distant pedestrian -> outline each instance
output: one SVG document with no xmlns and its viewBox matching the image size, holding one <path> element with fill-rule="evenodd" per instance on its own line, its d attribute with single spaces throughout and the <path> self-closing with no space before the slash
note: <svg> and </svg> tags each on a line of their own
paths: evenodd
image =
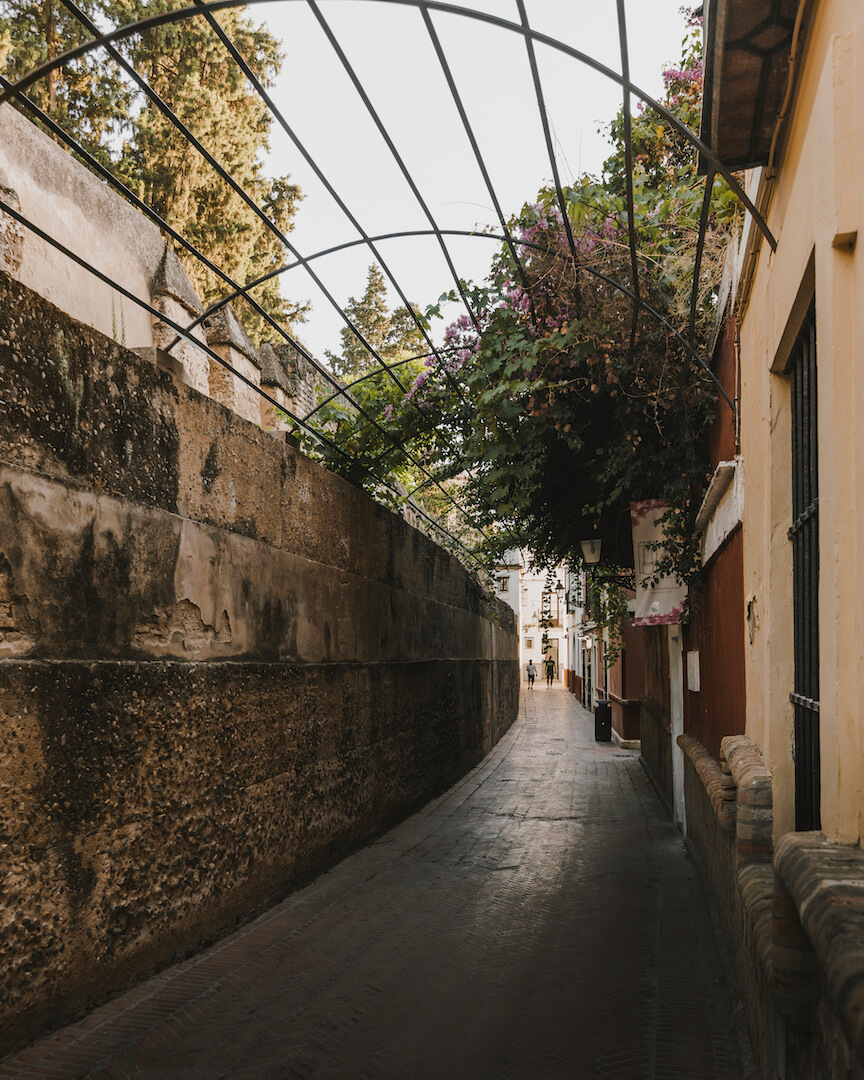
<svg viewBox="0 0 864 1080">
<path fill-rule="evenodd" d="M 553 658 L 548 658 L 545 662 L 546 675 L 547 679 L 547 688 L 551 688 L 555 670 L 555 664 Z"/>
<path fill-rule="evenodd" d="M 537 669 L 533 663 L 533 660 L 529 660 L 527 668 L 528 686 L 529 690 L 533 690 L 534 681 L 537 673 Z"/>
</svg>

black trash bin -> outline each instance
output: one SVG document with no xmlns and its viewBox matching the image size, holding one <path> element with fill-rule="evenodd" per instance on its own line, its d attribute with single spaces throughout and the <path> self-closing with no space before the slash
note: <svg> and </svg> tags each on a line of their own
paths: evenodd
<svg viewBox="0 0 864 1080">
<path fill-rule="evenodd" d="M 598 699 L 595 705 L 594 713 L 595 723 L 595 741 L 610 742 L 612 737 L 611 732 L 611 701 L 607 699 Z"/>
</svg>

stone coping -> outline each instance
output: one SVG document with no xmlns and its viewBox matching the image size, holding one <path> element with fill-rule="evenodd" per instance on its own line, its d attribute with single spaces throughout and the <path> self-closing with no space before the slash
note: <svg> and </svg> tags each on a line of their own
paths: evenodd
<svg viewBox="0 0 864 1080">
<path fill-rule="evenodd" d="M 721 828 L 729 835 L 735 835 L 735 791 L 730 775 L 726 774 L 704 746 L 694 738 L 683 733 L 677 738 L 678 745 L 692 764 L 708 797 Z"/>
<path fill-rule="evenodd" d="M 733 779 L 738 792 L 738 801 L 757 807 L 770 808 L 774 805 L 770 769 L 765 765 L 761 750 L 757 743 L 747 735 L 734 735 L 722 738 L 721 747 L 723 757 L 728 761 Z"/>
<path fill-rule="evenodd" d="M 739 903 L 745 925 L 763 973 L 769 981 L 773 978 L 774 956 L 773 926 L 774 890 L 774 872 L 772 864 L 773 800 L 771 772 L 765 765 L 758 743 L 746 736 L 728 736 L 722 740 L 722 760 L 719 765 L 705 747 L 694 738 L 685 734 L 678 737 L 678 744 L 692 764 L 710 801 L 722 831 L 734 838 L 736 857 L 736 880 Z"/>
<path fill-rule="evenodd" d="M 770 864 L 773 856 L 773 788 L 771 771 L 765 764 L 759 745 L 745 734 L 724 737 L 721 742 L 721 752 L 728 765 L 735 790 L 736 810 L 735 841 L 739 866 L 754 862 Z"/>
<path fill-rule="evenodd" d="M 837 844 L 820 832 L 788 833 L 778 843 L 775 858 L 775 870 L 780 883 L 788 893 L 823 976 L 827 998 L 840 1018 L 846 1034 L 859 1059 L 864 1061 L 864 852 L 857 846 Z M 801 956 L 802 979 L 807 977 L 807 956 L 805 951 Z"/>
<path fill-rule="evenodd" d="M 684 734 L 677 741 L 699 777 L 723 830 L 735 834 L 738 894 L 743 921 L 762 970 L 772 988 L 775 1006 L 793 1022 L 808 1023 L 822 982 L 827 1000 L 839 1017 L 848 1040 L 859 1060 L 864 1062 L 864 853 L 859 846 L 838 844 L 820 832 L 786 833 L 773 851 L 773 806 L 772 777 L 757 744 L 747 736 L 729 736 L 722 740 L 723 763 L 728 769 L 731 789 L 722 768 L 696 739 Z"/>
</svg>

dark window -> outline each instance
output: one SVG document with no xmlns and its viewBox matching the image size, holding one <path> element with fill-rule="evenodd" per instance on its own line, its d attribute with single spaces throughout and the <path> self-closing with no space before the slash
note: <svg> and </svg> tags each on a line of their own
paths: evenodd
<svg viewBox="0 0 864 1080">
<path fill-rule="evenodd" d="M 794 688 L 790 696 L 794 706 L 794 741 L 796 830 L 815 830 L 820 828 L 819 654 L 818 595 L 819 590 L 817 393 L 815 301 L 809 311 L 790 358 L 786 373 L 791 374 L 793 521 L 788 533 L 793 549 Z"/>
</svg>

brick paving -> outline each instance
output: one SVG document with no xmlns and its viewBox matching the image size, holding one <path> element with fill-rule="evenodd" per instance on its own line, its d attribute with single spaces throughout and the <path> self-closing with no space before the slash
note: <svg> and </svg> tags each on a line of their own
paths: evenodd
<svg viewBox="0 0 864 1080">
<path fill-rule="evenodd" d="M 558 1080 L 742 1080 L 740 1045 L 734 1034 L 733 1012 L 700 882 L 677 831 L 667 820 L 633 752 L 593 741 L 593 719 L 566 691 L 539 687 L 523 695 L 518 721 L 485 761 L 442 797 L 307 887 L 200 955 L 168 970 L 0 1066 L 0 1080 L 196 1080 Z"/>
</svg>

